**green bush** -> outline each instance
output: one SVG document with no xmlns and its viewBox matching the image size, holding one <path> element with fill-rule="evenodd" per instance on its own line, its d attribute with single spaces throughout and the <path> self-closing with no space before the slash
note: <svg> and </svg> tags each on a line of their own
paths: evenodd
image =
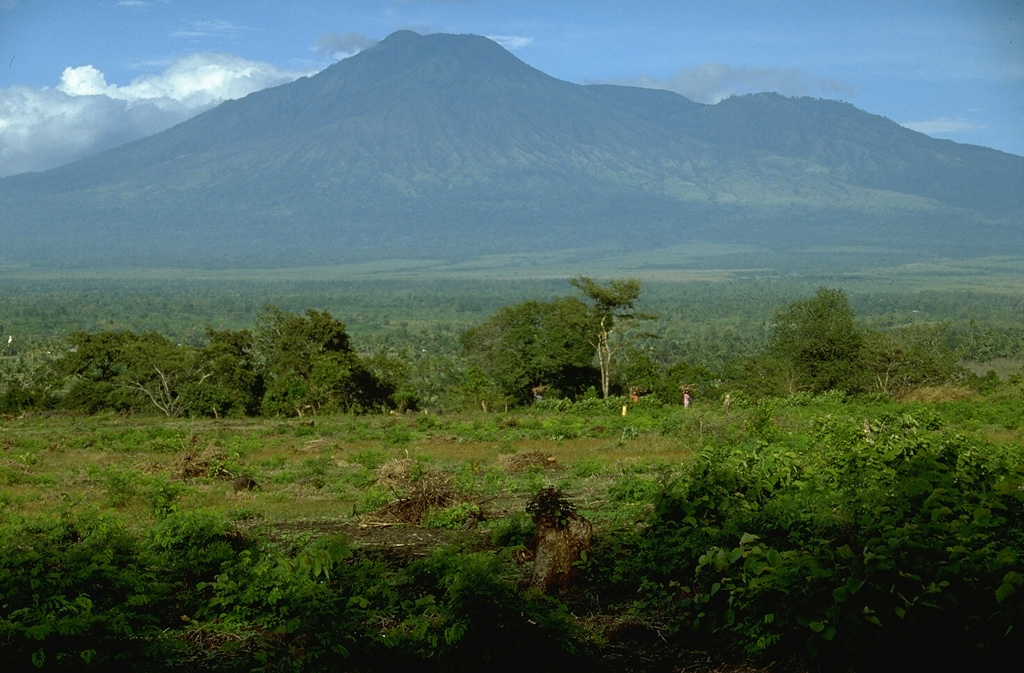
<svg viewBox="0 0 1024 673">
<path fill-rule="evenodd" d="M 145 501 L 156 518 L 160 519 L 175 511 L 175 501 L 185 492 L 186 488 L 181 482 L 169 480 L 161 476 L 153 476 L 146 481 L 144 493 Z"/>
<path fill-rule="evenodd" d="M 499 548 L 526 546 L 528 542 L 536 533 L 536 527 L 531 518 L 525 511 L 516 513 L 510 516 L 498 519 L 489 523 L 492 544 Z"/>
<path fill-rule="evenodd" d="M 522 590 L 503 577 L 504 559 L 490 552 L 460 553 L 445 548 L 423 560 L 410 565 L 403 574 L 411 584 L 403 621 L 383 633 L 395 658 L 396 650 L 407 657 L 413 655 L 432 670 L 455 671 L 477 671 L 489 668 L 507 669 L 510 662 L 521 662 L 525 653 L 539 670 L 579 670 L 586 667 L 583 658 L 585 648 L 582 635 L 571 616 L 561 603 L 532 589 Z M 391 670 L 384 659 L 382 670 Z"/>
<path fill-rule="evenodd" d="M 395 494 L 389 489 L 380 485 L 371 485 L 361 495 L 355 509 L 361 513 L 374 511 L 386 505 L 395 499 Z"/>
<path fill-rule="evenodd" d="M 225 567 L 234 562 L 241 551 L 249 547 L 249 543 L 240 535 L 234 532 L 228 519 L 219 513 L 200 511 L 190 512 L 171 512 L 150 529 L 148 539 L 150 545 L 165 571 L 188 587 L 192 587 L 200 581 L 211 580 Z"/>
<path fill-rule="evenodd" d="M 816 430 L 818 445 L 802 452 L 763 441 L 753 447 L 706 449 L 681 480 L 663 492 L 628 573 L 638 590 L 676 623 L 691 623 L 700 642 L 761 662 L 801 661 L 825 668 L 842 663 L 867 669 L 893 663 L 872 658 L 881 652 L 906 658 L 901 663 L 945 667 L 951 662 L 993 665 L 1012 650 L 1010 635 L 1024 618 L 1022 555 L 1024 548 L 1024 475 L 1011 457 L 958 435 L 944 436 L 925 431 L 914 416 L 871 421 L 867 433 L 850 422 L 823 421 Z"/>
<path fill-rule="evenodd" d="M 349 563 L 353 553 L 344 540 L 329 537 L 283 549 L 267 545 L 241 550 L 236 560 L 210 581 L 197 586 L 210 597 L 190 622 L 189 631 L 197 636 L 186 640 L 192 645 L 187 657 L 201 670 L 304 670 L 315 671 L 338 670 L 349 660 L 353 647 L 366 640 L 369 602 L 363 594 L 375 575 L 379 578 L 380 568 L 375 566 L 369 573 L 365 563 Z M 231 639 L 206 636 L 230 633 Z"/>
<path fill-rule="evenodd" d="M 111 507 L 118 508 L 128 505 L 138 494 L 137 482 L 138 475 L 131 473 L 111 469 L 103 472 L 101 476 L 104 486 L 107 504 Z"/>
<path fill-rule="evenodd" d="M 656 479 L 635 475 L 628 475 L 617 480 L 608 486 L 608 497 L 610 501 L 620 503 L 635 503 L 649 501 L 653 501 L 660 492 L 662 487 Z"/>
<path fill-rule="evenodd" d="M 109 516 L 87 515 L 74 520 L 69 517 L 0 527 L 0 596 L 4 596 L 0 616 L 0 649 L 9 670 L 79 670 L 112 666 L 134 666 L 145 656 L 159 659 L 170 653 L 163 648 L 159 634 L 174 623 L 170 618 L 169 590 L 124 528 Z"/>
<path fill-rule="evenodd" d="M 423 527 L 456 530 L 464 528 L 469 521 L 480 517 L 480 507 L 474 503 L 462 502 L 450 507 L 429 509 L 422 522 Z"/>
</svg>

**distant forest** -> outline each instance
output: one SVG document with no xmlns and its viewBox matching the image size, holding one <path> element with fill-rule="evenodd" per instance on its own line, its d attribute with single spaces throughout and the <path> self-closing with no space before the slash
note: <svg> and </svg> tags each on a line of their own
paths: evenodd
<svg viewBox="0 0 1024 673">
<path fill-rule="evenodd" d="M 0 409 L 8 414 L 47 409 L 160 413 L 170 416 L 295 415 L 332 411 L 377 411 L 415 409 L 499 408 L 529 403 L 536 398 L 650 394 L 676 403 L 684 386 L 703 398 L 749 399 L 828 390 L 899 397 L 923 386 L 948 385 L 984 390 L 1008 378 L 1024 363 L 1024 296 L 999 290 L 845 291 L 790 281 L 639 283 L 627 307 L 608 307 L 564 280 L 400 282 L 48 279 L 11 281 L 0 299 Z M 602 361 L 597 330 L 604 319 L 610 327 L 607 364 Z"/>
</svg>

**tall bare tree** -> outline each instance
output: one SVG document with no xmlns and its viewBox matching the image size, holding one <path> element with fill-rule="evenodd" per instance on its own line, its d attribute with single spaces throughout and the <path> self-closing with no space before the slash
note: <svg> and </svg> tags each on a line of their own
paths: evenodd
<svg viewBox="0 0 1024 673">
<path fill-rule="evenodd" d="M 634 278 L 610 280 L 604 285 L 586 276 L 576 276 L 569 282 L 582 292 L 591 303 L 595 319 L 595 328 L 589 340 L 597 355 L 601 374 L 601 388 L 604 399 L 609 396 L 613 362 L 617 352 L 634 337 L 643 336 L 635 332 L 641 322 L 656 319 L 656 315 L 639 312 L 636 308 L 636 303 L 643 289 L 640 281 Z"/>
</svg>

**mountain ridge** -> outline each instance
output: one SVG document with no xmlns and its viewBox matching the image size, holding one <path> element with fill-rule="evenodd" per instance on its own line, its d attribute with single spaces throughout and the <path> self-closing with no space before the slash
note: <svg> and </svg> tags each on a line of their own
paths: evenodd
<svg viewBox="0 0 1024 673">
<path fill-rule="evenodd" d="M 408 256 L 462 259 L 480 255 L 579 248 L 581 242 L 607 250 L 657 249 L 680 241 L 753 243 L 770 252 L 810 243 L 820 247 L 884 243 L 912 254 L 1003 254 L 1024 217 L 1024 157 L 932 139 L 846 103 L 766 94 L 733 97 L 711 106 L 669 92 L 611 85 L 577 85 L 542 74 L 485 37 L 401 32 L 312 76 L 232 100 L 159 134 L 50 171 L 0 179 L 0 262 L 76 266 L 115 262 L 156 266 L 207 265 L 287 266 Z M 985 237 L 964 237 L 963 228 L 989 232 Z"/>
</svg>

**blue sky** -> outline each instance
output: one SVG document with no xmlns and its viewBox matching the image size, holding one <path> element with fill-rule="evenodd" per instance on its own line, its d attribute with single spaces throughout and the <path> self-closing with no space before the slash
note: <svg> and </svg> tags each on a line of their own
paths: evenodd
<svg viewBox="0 0 1024 673">
<path fill-rule="evenodd" d="M 48 168 L 171 126 L 222 101 L 316 72 L 401 29 L 429 32 L 476 33 L 494 38 L 525 62 L 553 76 L 576 83 L 619 83 L 670 89 L 707 104 L 729 95 L 765 91 L 843 100 L 927 134 L 1024 155 L 1024 8 L 1021 0 L 744 1 L 734 0 L 615 1 L 591 0 L 0 0 L 0 175 Z"/>
</svg>

